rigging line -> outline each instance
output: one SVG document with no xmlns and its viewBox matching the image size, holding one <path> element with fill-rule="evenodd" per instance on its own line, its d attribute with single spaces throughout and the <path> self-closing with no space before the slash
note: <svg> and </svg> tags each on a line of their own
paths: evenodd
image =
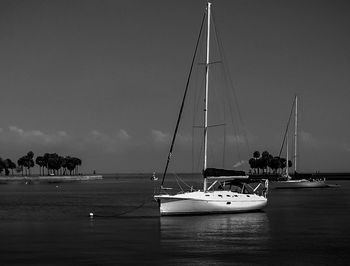
<svg viewBox="0 0 350 266">
<path fill-rule="evenodd" d="M 176 125 L 174 133 L 172 140 L 171 146 L 169 151 L 165 168 L 162 179 L 161 186 L 162 187 L 164 183 L 165 178 L 169 164 L 171 157 L 178 129 L 183 110 L 186 96 L 187 94 L 188 89 L 192 71 L 197 52 L 197 50 L 201 35 L 206 15 L 206 11 L 203 16 L 199 34 L 196 45 L 194 54 L 192 60 L 190 69 L 189 74 L 187 80 L 186 86 L 183 97 Z"/>
<path fill-rule="evenodd" d="M 225 111 L 226 109 L 225 105 L 227 100 L 228 102 L 228 109 L 230 112 L 231 116 L 231 120 L 233 128 L 233 133 L 237 136 L 239 137 L 240 132 L 241 132 L 239 128 L 239 122 L 243 123 L 242 119 L 240 115 L 238 101 L 237 103 L 237 98 L 235 94 L 234 87 L 232 84 L 232 81 L 227 78 L 230 77 L 228 69 L 225 68 L 226 63 L 225 56 L 223 50 L 223 46 L 222 46 L 218 31 L 214 22 L 213 24 L 214 30 L 219 51 L 220 58 L 222 59 L 222 65 L 221 63 L 222 73 L 222 77 L 224 81 L 226 90 L 228 94 L 228 96 L 231 96 L 232 92 L 230 91 L 233 91 L 233 101 L 231 102 L 235 102 L 237 107 L 238 120 L 236 124 L 235 121 L 234 110 L 232 109 L 232 105 L 230 104 L 230 100 L 226 97 L 222 98 L 224 99 L 224 103 Z M 238 159 L 242 160 L 241 152 L 238 143 L 234 142 L 234 145 L 237 151 Z M 232 90 L 227 89 L 232 87 Z M 247 139 L 246 134 L 245 137 Z M 225 134 L 226 136 L 226 131 Z"/>
<path fill-rule="evenodd" d="M 232 89 L 233 96 L 237 109 L 238 117 L 243 126 L 243 131 L 244 137 L 246 140 L 246 144 L 249 152 L 250 150 L 250 146 L 248 140 L 247 133 L 245 129 L 244 124 L 243 117 L 242 117 L 236 93 L 235 88 L 233 85 L 233 82 L 231 77 L 229 74 L 229 67 L 227 63 L 226 64 L 226 60 L 227 62 L 223 46 L 219 37 L 219 33 L 217 28 L 216 27 L 214 22 L 213 24 L 216 37 L 218 43 L 219 51 L 222 56 L 223 60 L 223 67 L 226 74 L 227 79 L 229 83 L 229 85 Z M 232 108 L 230 104 L 229 106 L 232 113 Z M 212 16 L 212 17 L 214 21 L 214 13 Z"/>
<path fill-rule="evenodd" d="M 226 156 L 225 157 L 226 151 L 226 125 L 224 125 L 223 136 L 223 156 L 222 163 L 222 167 L 225 168 L 225 164 Z"/>
<path fill-rule="evenodd" d="M 200 88 L 205 88 L 205 80 L 206 68 L 200 66 L 206 66 L 206 64 L 197 63 L 198 67 L 194 69 L 194 73 L 196 77 L 195 96 L 195 100 L 193 116 L 193 122 L 192 126 L 195 126 L 197 123 L 202 124 L 201 129 L 204 129 L 203 123 L 204 123 L 202 114 L 203 108 L 202 103 L 202 99 L 204 99 L 204 95 L 205 91 Z M 203 164 L 202 160 L 204 157 L 203 153 L 204 145 L 203 141 L 194 141 L 196 140 L 203 139 L 203 130 L 199 134 L 198 131 L 194 131 L 196 136 L 198 136 L 198 138 L 195 137 L 192 142 L 194 146 L 194 153 L 193 162 L 195 170 L 201 169 L 200 164 Z M 206 37 L 203 33 L 201 39 L 197 53 L 198 61 L 205 55 L 206 51 L 206 42 L 202 39 Z M 202 32 L 204 33 L 204 27 Z M 198 145 L 198 150 L 197 148 Z M 196 157 L 197 154 L 197 159 Z"/>
<path fill-rule="evenodd" d="M 226 154 L 226 102 L 227 101 L 223 100 L 224 117 L 224 119 L 225 125 L 224 123 L 223 138 L 224 141 L 223 146 L 223 156 L 222 167 L 225 168 Z M 225 99 L 224 97 L 223 99 Z"/>
<path fill-rule="evenodd" d="M 281 156 L 284 145 L 288 131 L 292 115 L 293 115 L 293 112 L 295 104 L 295 97 L 293 100 L 292 106 L 289 117 L 286 128 L 283 139 L 279 154 L 279 158 Z"/>
<path fill-rule="evenodd" d="M 207 127 L 219 127 L 227 125 L 225 124 L 227 123 L 224 123 L 220 124 L 216 124 L 210 125 Z"/>
<path fill-rule="evenodd" d="M 201 167 L 200 165 L 202 164 L 201 159 L 202 158 L 203 158 L 204 149 L 203 145 L 204 146 L 202 142 L 200 145 L 199 155 L 198 158 L 197 165 L 196 169 L 200 169 Z"/>
<path fill-rule="evenodd" d="M 192 164 L 191 163 L 192 169 L 191 167 L 193 173 L 194 171 L 194 130 L 195 132 L 194 127 L 192 127 L 192 141 L 191 145 L 192 143 L 191 148 L 191 160 L 192 158 L 191 162 Z"/>
<path fill-rule="evenodd" d="M 201 79 L 202 75 L 199 75 L 199 72 L 205 70 L 196 68 L 194 72 L 195 78 L 194 77 L 195 82 L 194 89 L 195 87 L 194 94 L 194 101 L 192 119 L 192 124 L 194 127 L 192 127 L 192 172 L 194 172 L 195 166 L 195 144 L 196 146 L 195 140 L 195 126 L 198 115 L 198 111 L 200 104 L 201 94 L 201 90 L 197 89 L 204 86 L 204 79 Z M 200 45 L 199 50 L 197 53 L 200 55 L 202 53 L 204 45 Z M 200 127 L 203 128 L 203 127 L 204 126 Z M 201 44 L 203 43 L 202 41 Z"/>
<path fill-rule="evenodd" d="M 204 85 L 205 80 L 203 77 L 205 73 L 205 69 L 204 68 L 200 68 L 195 72 L 197 76 L 197 83 L 198 81 L 195 91 L 196 92 L 194 109 L 193 118 L 193 129 L 199 128 L 203 129 L 203 125 L 201 126 L 196 126 L 195 124 L 200 121 L 201 121 L 202 117 L 202 107 L 201 103 L 202 95 L 204 98 L 203 91 L 203 90 L 199 89 L 204 87 Z M 198 142 L 198 140 L 195 144 L 195 139 L 202 139 L 202 137 L 198 138 L 194 137 L 203 132 L 199 133 L 197 132 L 199 131 L 194 131 L 195 133 L 192 142 L 194 146 L 193 162 L 194 168 L 193 170 L 198 169 L 200 169 L 201 159 L 202 158 L 203 158 L 202 152 L 203 148 L 203 143 L 202 141 Z M 199 56 L 203 51 L 204 45 L 201 45 L 200 47 Z M 199 146 L 199 154 L 198 151 L 197 146 Z M 200 122 L 201 125 L 204 122 Z M 195 157 L 197 153 L 197 158 L 195 158 Z"/>
<path fill-rule="evenodd" d="M 216 88 L 211 90 L 212 95 L 211 99 L 215 99 L 211 101 L 213 102 L 222 103 L 220 104 L 214 105 L 212 113 L 217 113 L 220 115 L 219 116 L 215 118 L 219 121 L 223 120 L 223 123 L 219 124 L 208 125 L 207 127 L 209 128 L 221 126 L 224 126 L 223 135 L 224 138 L 222 142 L 224 146 L 222 152 L 222 163 L 224 166 L 225 156 L 225 139 L 226 135 L 225 128 L 226 124 L 225 109 L 225 99 L 224 94 L 221 88 L 224 86 L 221 83 L 221 79 L 222 77 L 215 75 L 215 71 L 216 73 L 218 71 L 214 69 L 216 68 L 212 69 L 212 74 L 214 70 L 214 76 L 213 74 L 212 77 L 218 82 L 216 86 Z M 211 61 L 209 64 L 211 65 L 220 63 L 222 66 L 223 62 L 220 57 L 217 61 Z M 211 18 L 213 27 L 214 25 L 214 31 L 215 29 L 215 24 L 213 18 L 212 16 Z M 213 157 L 218 159 L 216 160 L 219 160 L 219 157 L 215 156 Z M 220 161 L 216 161 L 216 164 L 219 164 L 219 162 Z M 219 132 L 215 133 L 219 135 Z M 216 154 L 219 155 L 218 151 Z"/>
<path fill-rule="evenodd" d="M 185 192 L 184 191 L 179 182 L 177 175 L 175 173 L 174 177 L 175 175 L 175 179 L 177 183 L 181 190 L 181 192 Z"/>
<path fill-rule="evenodd" d="M 175 174 L 174 174 L 177 181 L 179 181 L 189 188 L 192 189 L 193 189 L 193 186 L 188 185 L 186 182 L 181 179 L 179 175 Z M 179 185 L 182 190 L 184 191 L 180 185 Z"/>
</svg>

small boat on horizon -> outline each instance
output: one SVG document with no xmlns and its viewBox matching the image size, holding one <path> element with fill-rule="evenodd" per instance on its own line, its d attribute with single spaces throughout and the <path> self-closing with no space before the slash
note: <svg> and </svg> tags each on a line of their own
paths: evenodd
<svg viewBox="0 0 350 266">
<path fill-rule="evenodd" d="M 156 172 L 153 172 L 151 179 L 153 181 L 158 181 L 158 177 L 156 176 Z"/>
</svg>

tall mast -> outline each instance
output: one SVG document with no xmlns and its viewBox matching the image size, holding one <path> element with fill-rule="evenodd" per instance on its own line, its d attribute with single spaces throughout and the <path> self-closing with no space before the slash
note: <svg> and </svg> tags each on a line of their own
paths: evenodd
<svg viewBox="0 0 350 266">
<path fill-rule="evenodd" d="M 296 174 L 297 170 L 297 147 L 298 123 L 298 108 L 297 99 L 297 95 L 295 95 L 295 123 L 294 130 L 295 128 L 294 137 L 294 171 Z"/>
<path fill-rule="evenodd" d="M 288 143 L 289 141 L 288 132 L 287 132 L 286 147 L 286 175 L 288 180 L 289 178 L 289 170 L 288 166 L 289 156 L 289 147 Z"/>
<path fill-rule="evenodd" d="M 208 135 L 207 137 L 208 121 L 207 123 L 208 117 L 208 98 L 209 78 L 209 71 L 210 55 L 209 50 L 210 52 L 210 28 L 211 8 L 211 4 L 209 1 L 207 4 L 207 32 L 206 53 L 206 67 L 205 88 L 205 92 L 204 105 L 205 103 L 204 112 L 204 161 L 203 170 L 204 172 L 207 168 L 207 143 Z M 206 191 L 207 189 L 207 180 L 205 174 L 204 177 L 204 183 L 203 190 Z"/>
</svg>

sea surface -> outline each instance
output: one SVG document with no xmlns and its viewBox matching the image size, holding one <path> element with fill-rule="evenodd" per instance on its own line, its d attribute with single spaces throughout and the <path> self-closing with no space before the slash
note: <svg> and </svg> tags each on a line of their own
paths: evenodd
<svg viewBox="0 0 350 266">
<path fill-rule="evenodd" d="M 0 265 L 193 265 L 350 265 L 350 181 L 330 181 L 341 186 L 337 188 L 287 190 L 271 190 L 269 194 L 269 203 L 264 211 L 255 213 L 170 217 L 159 217 L 158 206 L 151 198 L 159 182 L 151 181 L 149 175 L 111 175 L 100 181 L 69 183 L 40 183 L 34 184 L 14 183 L 0 184 Z M 194 182 L 191 177 L 187 176 L 186 182 Z M 89 217 L 90 212 L 94 212 L 94 218 Z"/>
</svg>

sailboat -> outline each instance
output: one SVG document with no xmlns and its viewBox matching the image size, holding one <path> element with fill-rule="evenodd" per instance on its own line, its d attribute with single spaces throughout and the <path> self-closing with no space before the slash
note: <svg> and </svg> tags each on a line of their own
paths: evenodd
<svg viewBox="0 0 350 266">
<path fill-rule="evenodd" d="M 158 181 L 158 177 L 156 176 L 156 172 L 153 172 L 151 179 L 153 181 Z"/>
<path fill-rule="evenodd" d="M 315 179 L 311 177 L 309 178 L 298 179 L 297 164 L 297 148 L 298 126 L 298 99 L 296 94 L 294 100 L 292 107 L 292 111 L 295 110 L 294 125 L 294 179 L 291 178 L 288 171 L 288 131 L 289 123 L 288 123 L 286 132 L 287 138 L 286 146 L 287 154 L 287 159 L 286 176 L 287 180 L 284 180 L 273 182 L 273 188 L 277 189 L 281 189 L 285 188 L 285 189 L 308 188 L 321 188 L 330 187 L 326 184 L 325 179 Z"/>
<path fill-rule="evenodd" d="M 268 180 L 263 180 L 256 185 L 256 181 L 251 181 L 247 175 L 242 171 L 228 170 L 208 167 L 207 152 L 208 154 L 208 114 L 209 78 L 210 52 L 211 3 L 209 1 L 202 22 L 200 33 L 197 41 L 196 48 L 192 61 L 190 72 L 191 74 L 204 22 L 206 21 L 206 50 L 205 73 L 204 119 L 203 132 L 204 140 L 203 169 L 202 173 L 203 177 L 203 188 L 197 190 L 183 191 L 173 194 L 169 193 L 170 189 L 163 186 L 170 160 L 172 155 L 174 144 L 180 121 L 189 83 L 190 75 L 189 75 L 184 95 L 171 144 L 160 188 L 160 194 L 154 195 L 154 199 L 158 202 L 160 210 L 160 215 L 188 215 L 203 214 L 226 213 L 245 212 L 262 210 L 267 204 L 267 200 Z"/>
</svg>

